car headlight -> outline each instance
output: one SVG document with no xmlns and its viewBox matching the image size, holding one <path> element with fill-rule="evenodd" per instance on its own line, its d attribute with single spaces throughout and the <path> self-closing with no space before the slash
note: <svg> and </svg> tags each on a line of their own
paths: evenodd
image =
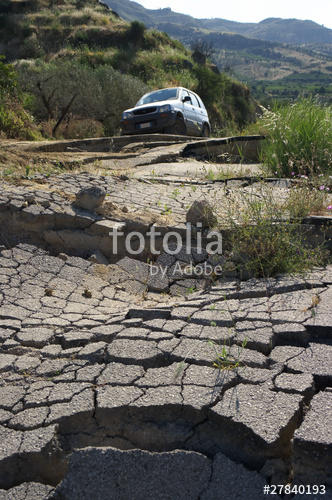
<svg viewBox="0 0 332 500">
<path fill-rule="evenodd" d="M 168 105 L 164 105 L 160 107 L 159 108 L 159 112 L 161 113 L 169 111 L 171 111 L 172 108 L 171 105 L 167 104 Z"/>
<path fill-rule="evenodd" d="M 131 112 L 125 112 L 127 111 L 123 112 L 122 117 L 123 120 L 128 119 L 133 117 L 133 113 Z"/>
</svg>

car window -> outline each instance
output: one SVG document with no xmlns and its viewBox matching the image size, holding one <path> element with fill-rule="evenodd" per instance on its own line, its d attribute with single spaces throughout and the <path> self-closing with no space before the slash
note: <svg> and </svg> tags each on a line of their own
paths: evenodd
<svg viewBox="0 0 332 500">
<path fill-rule="evenodd" d="M 176 88 L 171 88 L 169 89 L 164 89 L 152 92 L 143 96 L 137 103 L 136 106 L 153 103 L 156 102 L 160 101 L 176 99 L 178 94 L 178 89 Z"/>
<path fill-rule="evenodd" d="M 200 107 L 200 105 L 195 95 L 196 94 L 194 94 L 190 92 L 190 98 L 191 96 L 193 106 L 198 107 Z"/>
<path fill-rule="evenodd" d="M 204 104 L 200 98 L 199 96 L 196 96 L 200 105 L 200 106 L 204 111 L 205 109 L 205 108 Z"/>
<path fill-rule="evenodd" d="M 190 104 L 192 104 L 192 100 L 190 94 L 187 90 L 182 90 L 182 97 L 181 95 L 182 101 L 185 96 L 189 96 L 190 97 L 190 101 L 188 102 L 183 103 L 187 105 Z"/>
</svg>

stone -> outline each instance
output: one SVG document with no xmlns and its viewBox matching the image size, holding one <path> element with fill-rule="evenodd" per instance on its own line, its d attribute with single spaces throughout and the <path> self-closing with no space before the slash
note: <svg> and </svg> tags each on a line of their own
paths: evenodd
<svg viewBox="0 0 332 500">
<path fill-rule="evenodd" d="M 95 186 L 91 186 L 93 187 L 84 188 L 79 191 L 76 195 L 75 205 L 85 210 L 94 211 L 101 206 L 104 201 L 106 194 L 105 189 Z"/>
<path fill-rule="evenodd" d="M 210 204 L 210 203 L 204 200 L 196 200 L 191 206 L 186 215 L 186 219 L 187 223 L 192 223 L 190 224 L 196 225 L 201 222 L 203 228 L 210 228 L 215 226 L 217 222 L 217 219 L 214 213 L 213 207 Z"/>
<path fill-rule="evenodd" d="M 68 256 L 68 255 L 62 252 L 61 252 L 56 256 L 59 258 L 64 261 L 67 261 L 69 257 Z"/>
<path fill-rule="evenodd" d="M 89 261 L 93 263 L 105 265 L 107 266 L 109 263 L 108 259 L 106 258 L 100 250 L 96 250 L 90 255 L 89 260 Z"/>
</svg>

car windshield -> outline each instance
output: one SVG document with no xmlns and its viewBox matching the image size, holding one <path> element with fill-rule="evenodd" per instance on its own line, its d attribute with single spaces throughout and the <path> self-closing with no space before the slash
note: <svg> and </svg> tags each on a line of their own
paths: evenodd
<svg viewBox="0 0 332 500">
<path fill-rule="evenodd" d="M 155 91 L 145 95 L 137 102 L 136 106 L 162 101 L 175 99 L 177 98 L 178 90 L 177 88 L 169 88 L 171 89 L 166 89 Z"/>
</svg>

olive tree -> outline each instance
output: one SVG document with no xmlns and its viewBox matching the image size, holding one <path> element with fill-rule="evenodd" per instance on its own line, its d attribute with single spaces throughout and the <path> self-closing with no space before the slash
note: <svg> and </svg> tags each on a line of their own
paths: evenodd
<svg viewBox="0 0 332 500">
<path fill-rule="evenodd" d="M 138 99 L 148 90 L 147 86 L 139 79 L 131 76 L 122 74 L 109 65 L 102 65 L 94 68 L 78 61 L 63 60 L 49 63 L 43 62 L 34 65 L 23 63 L 17 68 L 22 88 L 28 93 L 33 95 L 31 110 L 39 120 L 51 119 L 55 121 L 55 127 L 70 114 L 81 119 L 92 119 L 100 121 L 103 125 L 106 134 L 112 134 L 118 129 L 122 111 L 128 107 L 133 106 Z"/>
</svg>

